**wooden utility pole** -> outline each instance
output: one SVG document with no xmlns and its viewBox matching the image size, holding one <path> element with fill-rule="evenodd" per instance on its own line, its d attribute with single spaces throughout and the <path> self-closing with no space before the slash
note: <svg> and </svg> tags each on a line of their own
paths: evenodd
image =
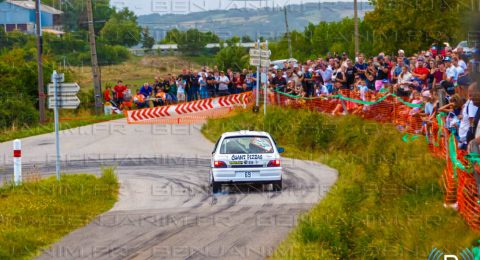
<svg viewBox="0 0 480 260">
<path fill-rule="evenodd" d="M 89 39 L 91 55 L 92 71 L 94 87 L 95 103 L 95 111 L 97 115 L 101 113 L 103 105 L 102 101 L 101 90 L 101 76 L 98 64 L 97 54 L 96 47 L 96 41 L 94 27 L 93 15 L 92 6 L 92 0 L 86 0 L 87 10 L 88 23 L 89 35 Z"/>
<path fill-rule="evenodd" d="M 40 0 L 35 0 L 36 29 L 37 61 L 38 84 L 39 112 L 39 120 L 41 124 L 46 123 L 45 106 L 45 96 L 43 78 L 43 60 L 42 62 L 43 44 L 41 26 L 41 9 Z"/>
<path fill-rule="evenodd" d="M 288 43 L 289 53 L 289 58 L 293 58 L 292 48 L 291 43 L 291 39 L 289 30 L 287 14 L 287 6 L 285 6 L 284 9 L 284 13 L 286 29 Z"/>
<path fill-rule="evenodd" d="M 359 30 L 358 11 L 358 5 L 357 0 L 354 0 L 354 31 L 355 29 L 354 35 L 355 53 L 354 58 L 359 52 Z"/>
</svg>

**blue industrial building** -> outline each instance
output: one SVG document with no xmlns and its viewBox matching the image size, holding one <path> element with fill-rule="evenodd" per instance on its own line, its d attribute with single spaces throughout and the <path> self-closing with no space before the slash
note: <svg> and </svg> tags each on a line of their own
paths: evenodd
<svg viewBox="0 0 480 260">
<path fill-rule="evenodd" d="M 29 33 L 34 33 L 35 29 L 35 2 L 30 0 L 20 1 L 7 0 L 3 2 L 0 2 L 0 27 L 3 27 L 5 31 L 9 32 L 15 30 L 17 30 Z M 63 12 L 47 5 L 41 4 L 41 22 L 42 28 L 46 31 L 62 33 L 61 16 Z"/>
</svg>

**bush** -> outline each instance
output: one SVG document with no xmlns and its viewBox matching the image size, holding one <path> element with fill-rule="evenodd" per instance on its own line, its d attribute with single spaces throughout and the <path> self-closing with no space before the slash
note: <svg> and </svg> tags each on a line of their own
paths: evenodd
<svg viewBox="0 0 480 260">
<path fill-rule="evenodd" d="M 457 212 L 444 208 L 442 189 L 439 183 L 445 165 L 444 160 L 433 156 L 429 151 L 426 143 L 421 138 L 408 143 L 403 142 L 400 133 L 391 125 L 368 122 L 354 116 L 335 118 L 324 114 L 307 111 L 282 108 L 269 110 L 266 116 L 245 112 L 239 113 L 232 117 L 218 120 L 209 120 L 201 131 L 211 140 L 216 140 L 222 132 L 245 129 L 266 131 L 272 134 L 280 146 L 286 147 L 286 156 L 303 159 L 312 158 L 338 170 L 339 176 L 335 185 L 321 202 L 300 218 L 298 225 L 276 251 L 274 258 L 285 258 L 287 251 L 290 258 L 307 259 L 371 259 L 420 258 L 428 255 L 432 247 L 442 248 L 447 252 L 454 252 L 459 248 L 466 248 L 479 236 L 468 227 Z"/>
<path fill-rule="evenodd" d="M 38 112 L 34 106 L 35 103 L 28 99 L 22 98 L 15 99 L 12 98 L 8 99 L 0 99 L 0 128 L 7 128 L 13 125 L 17 126 L 29 125 L 33 125 L 37 123 L 39 117 Z"/>
</svg>

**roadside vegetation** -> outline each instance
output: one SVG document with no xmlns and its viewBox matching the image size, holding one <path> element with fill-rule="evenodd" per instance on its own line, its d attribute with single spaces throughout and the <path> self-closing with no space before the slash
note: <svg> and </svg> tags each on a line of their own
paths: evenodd
<svg viewBox="0 0 480 260">
<path fill-rule="evenodd" d="M 443 208 L 443 196 L 440 180 L 445 164 L 444 160 L 430 154 L 426 142 L 420 138 L 408 143 L 402 141 L 401 135 L 393 126 L 363 120 L 353 116 L 338 117 L 302 110 L 270 108 L 265 119 L 263 114 L 239 113 L 227 118 L 208 121 L 202 131 L 207 138 L 215 142 L 222 132 L 245 129 L 266 131 L 272 134 L 280 146 L 287 148 L 284 156 L 320 162 L 338 170 L 339 174 L 338 180 L 323 200 L 300 218 L 296 227 L 275 251 L 273 258 L 278 259 L 375 259 L 426 258 L 434 247 L 441 249 L 445 252 L 459 252 L 473 244 L 480 236 L 471 230 L 455 210 Z"/>
<path fill-rule="evenodd" d="M 123 84 L 127 84 L 132 88 L 139 88 L 146 82 L 152 83 L 157 75 L 162 79 L 169 74 L 180 75 L 183 68 L 191 68 L 198 69 L 201 67 L 194 61 L 190 61 L 188 57 L 174 56 L 162 56 L 148 55 L 150 56 L 138 57 L 134 56 L 130 57 L 128 61 L 118 64 L 114 64 L 106 65 L 101 67 L 102 73 L 102 79 L 103 87 L 109 86 L 111 87 L 115 86 L 118 80 L 122 80 Z M 72 66 L 68 67 L 72 75 L 75 75 L 75 81 L 78 82 L 84 92 L 92 91 L 93 87 L 93 81 L 91 71 L 91 66 Z"/>
<path fill-rule="evenodd" d="M 54 132 L 54 123 L 55 122 L 51 121 L 43 125 L 37 124 L 32 126 L 26 125 L 12 125 L 11 127 L 7 128 L 0 129 L 0 142 L 4 142 L 12 140 Z M 83 114 L 72 114 L 71 118 L 66 115 L 65 119 L 60 122 L 60 130 L 64 130 L 83 126 L 112 120 L 117 119 L 123 118 L 125 116 L 122 114 L 118 115 L 106 115 L 96 116 L 89 113 Z"/>
<path fill-rule="evenodd" d="M 112 168 L 105 168 L 100 177 L 87 174 L 64 175 L 59 183 L 54 176 L 46 179 L 34 179 L 17 186 L 8 184 L 0 188 L 0 259 L 28 259 L 40 254 L 40 249 L 45 249 L 72 231 L 85 225 L 90 222 L 98 215 L 112 208 L 117 199 L 119 186 L 117 178 Z"/>
</svg>

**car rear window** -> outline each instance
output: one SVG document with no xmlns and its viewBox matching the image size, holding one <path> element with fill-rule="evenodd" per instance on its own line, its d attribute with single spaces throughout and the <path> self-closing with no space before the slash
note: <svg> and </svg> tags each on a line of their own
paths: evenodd
<svg viewBox="0 0 480 260">
<path fill-rule="evenodd" d="M 220 154 L 258 154 L 273 153 L 273 146 L 269 138 L 264 136 L 240 136 L 236 137 L 228 137 L 224 139 L 220 147 Z"/>
</svg>

